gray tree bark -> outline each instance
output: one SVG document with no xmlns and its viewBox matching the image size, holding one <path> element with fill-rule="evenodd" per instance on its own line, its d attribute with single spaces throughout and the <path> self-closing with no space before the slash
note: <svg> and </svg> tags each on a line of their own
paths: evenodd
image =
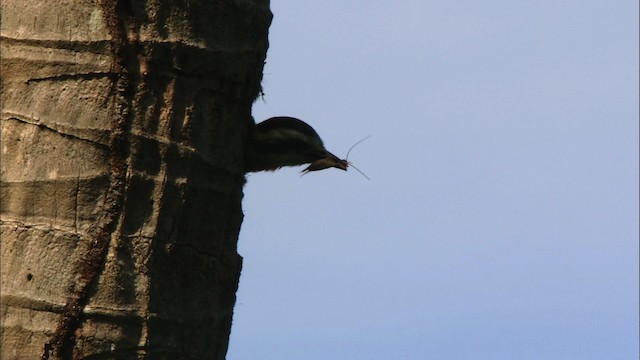
<svg viewBox="0 0 640 360">
<path fill-rule="evenodd" d="M 1 219 L 1 359 L 225 359 L 242 259 L 237 253 L 236 243 L 242 219 L 243 152 L 246 135 L 252 126 L 251 105 L 259 93 L 271 17 L 268 0 L 2 0 L 1 17 Z"/>
</svg>

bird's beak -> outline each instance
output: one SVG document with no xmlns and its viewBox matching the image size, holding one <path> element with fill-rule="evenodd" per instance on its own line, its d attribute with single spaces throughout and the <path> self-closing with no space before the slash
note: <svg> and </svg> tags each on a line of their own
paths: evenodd
<svg viewBox="0 0 640 360">
<path fill-rule="evenodd" d="M 342 160 L 337 157 L 331 153 L 327 152 L 325 157 L 314 161 L 306 168 L 301 172 L 306 173 L 312 171 L 316 171 L 326 169 L 332 167 L 347 171 L 348 163 L 346 160 Z"/>
<path fill-rule="evenodd" d="M 331 167 L 333 167 L 346 171 L 348 166 L 348 162 L 346 160 L 342 160 L 337 157 L 331 153 L 327 151 L 327 158 L 326 158 Z"/>
</svg>

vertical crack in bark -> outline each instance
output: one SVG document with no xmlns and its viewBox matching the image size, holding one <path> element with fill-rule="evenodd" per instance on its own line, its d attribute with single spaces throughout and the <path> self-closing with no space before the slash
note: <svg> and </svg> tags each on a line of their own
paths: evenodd
<svg viewBox="0 0 640 360">
<path fill-rule="evenodd" d="M 134 91 L 132 69 L 137 57 L 130 52 L 135 49 L 129 44 L 127 22 L 132 18 L 129 0 L 99 0 L 106 25 L 111 36 L 112 70 L 116 75 L 114 80 L 115 100 L 114 113 L 111 120 L 110 153 L 109 161 L 110 181 L 105 200 L 104 209 L 95 226 L 90 233 L 93 240 L 78 269 L 78 279 L 68 299 L 56 329 L 50 341 L 45 344 L 42 359 L 49 359 L 51 355 L 56 359 L 69 359 L 78 357 L 74 350 L 77 338 L 76 330 L 81 326 L 83 310 L 89 299 L 90 290 L 96 282 L 105 263 L 112 234 L 115 230 L 123 209 L 126 186 L 127 160 L 129 153 L 129 140 L 128 133 L 133 116 L 132 105 Z"/>
</svg>

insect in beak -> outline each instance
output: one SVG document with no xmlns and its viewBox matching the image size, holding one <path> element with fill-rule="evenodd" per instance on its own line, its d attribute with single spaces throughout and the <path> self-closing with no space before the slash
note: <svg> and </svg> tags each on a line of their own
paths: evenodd
<svg viewBox="0 0 640 360">
<path fill-rule="evenodd" d="M 340 159 L 331 153 L 327 152 L 326 156 L 318 160 L 314 161 L 306 168 L 302 171 L 302 175 L 312 171 L 317 171 L 333 167 L 346 171 L 349 165 L 348 161 Z"/>
<path fill-rule="evenodd" d="M 371 179 L 347 160 L 350 152 L 355 146 L 362 142 L 371 136 L 367 136 L 357 142 L 351 147 L 347 153 L 346 157 L 347 159 L 342 160 L 328 151 L 325 157 L 315 161 L 311 163 L 308 167 L 301 171 L 302 176 L 308 173 L 308 172 L 321 170 L 333 167 L 346 171 L 349 166 L 351 166 L 368 180 Z"/>
</svg>

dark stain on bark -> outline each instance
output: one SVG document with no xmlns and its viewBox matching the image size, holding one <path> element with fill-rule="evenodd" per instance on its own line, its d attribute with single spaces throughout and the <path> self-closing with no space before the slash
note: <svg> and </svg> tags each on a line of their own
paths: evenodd
<svg viewBox="0 0 640 360">
<path fill-rule="evenodd" d="M 92 242 L 78 269 L 78 279 L 66 304 L 56 329 L 50 341 L 45 344 L 42 359 L 77 359 L 80 355 L 74 350 L 83 317 L 83 310 L 90 297 L 90 291 L 97 280 L 104 266 L 112 234 L 116 228 L 123 209 L 125 192 L 127 185 L 126 175 L 127 171 L 127 159 L 129 155 L 129 129 L 133 118 L 134 76 L 137 61 L 136 48 L 129 38 L 130 25 L 133 21 L 130 0 L 100 0 L 105 22 L 111 37 L 110 45 L 112 58 L 113 88 L 115 103 L 111 124 L 109 169 L 110 173 L 110 181 L 103 213 L 91 233 Z"/>
</svg>

